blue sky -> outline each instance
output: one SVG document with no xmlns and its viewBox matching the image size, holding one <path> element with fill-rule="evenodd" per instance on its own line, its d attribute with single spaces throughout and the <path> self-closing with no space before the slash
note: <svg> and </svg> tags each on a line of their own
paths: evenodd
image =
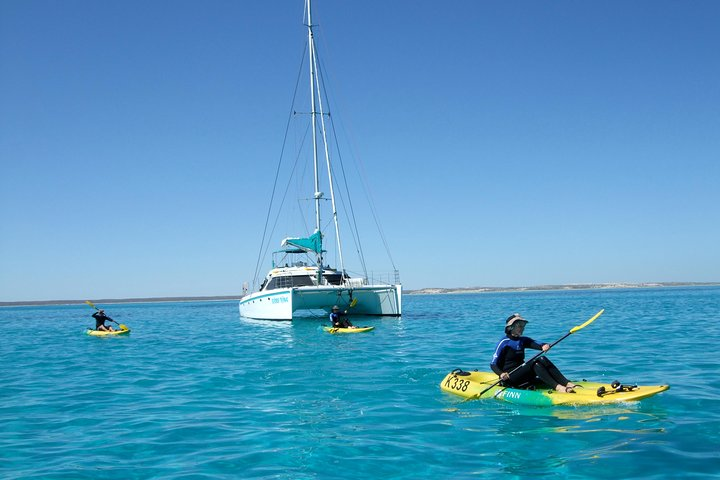
<svg viewBox="0 0 720 480">
<path fill-rule="evenodd" d="M 720 281 L 720 28 L 720 4 L 714 1 L 506 2 L 398 0 L 361 2 L 318 0 L 313 4 L 319 45 L 331 82 L 335 116 L 342 117 L 369 185 L 383 230 L 405 288 L 530 285 L 593 282 Z M 133 1 L 124 2 L 5 0 L 0 7 L 0 301 L 238 294 L 244 281 L 252 281 L 272 184 L 305 38 L 302 1 L 243 2 Z M 368 231 L 364 247 L 370 270 L 390 270 L 382 243 Z M 373 223 L 361 214 L 361 227 Z"/>
</svg>

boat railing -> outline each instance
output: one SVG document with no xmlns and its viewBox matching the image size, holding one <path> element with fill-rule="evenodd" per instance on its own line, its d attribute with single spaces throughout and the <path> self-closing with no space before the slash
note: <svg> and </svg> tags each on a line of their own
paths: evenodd
<svg viewBox="0 0 720 480">
<path fill-rule="evenodd" d="M 367 276 L 352 276 L 349 278 L 345 279 L 344 284 L 349 287 L 355 288 L 367 285 L 396 285 L 400 284 L 400 277 L 398 269 L 391 272 L 369 272 Z"/>
</svg>

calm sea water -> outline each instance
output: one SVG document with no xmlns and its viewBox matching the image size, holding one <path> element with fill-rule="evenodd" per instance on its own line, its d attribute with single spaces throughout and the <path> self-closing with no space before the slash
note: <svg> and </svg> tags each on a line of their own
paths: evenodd
<svg viewBox="0 0 720 480">
<path fill-rule="evenodd" d="M 3 335 L 0 344 L 0 478 L 160 478 L 265 478 L 288 479 L 345 478 L 517 478 L 560 475 L 566 478 L 720 478 L 720 371 L 717 350 L 720 345 L 720 288 L 664 288 L 632 290 L 539 292 L 405 297 L 402 319 L 355 318 L 355 323 L 376 326 L 370 333 L 334 337 L 319 330 L 320 318 L 283 323 L 245 320 L 238 315 L 236 302 L 216 302 L 103 305 L 113 318 L 133 328 L 128 337 L 94 338 L 82 333 L 92 322 L 89 306 L 0 308 Z M 530 321 L 525 334 L 550 343 L 603 308 L 607 310 L 598 320 L 554 347 L 549 356 L 570 378 L 672 385 L 669 391 L 640 402 L 600 407 L 519 408 L 492 400 L 464 402 L 439 390 L 439 382 L 454 367 L 486 369 L 495 343 L 502 334 L 504 318 L 517 310 Z"/>
</svg>

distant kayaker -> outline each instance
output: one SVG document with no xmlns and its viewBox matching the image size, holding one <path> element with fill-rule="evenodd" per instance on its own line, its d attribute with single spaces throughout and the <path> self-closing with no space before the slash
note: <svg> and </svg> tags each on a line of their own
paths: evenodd
<svg viewBox="0 0 720 480">
<path fill-rule="evenodd" d="M 105 314 L 104 310 L 100 309 L 91 316 L 96 319 L 96 330 L 101 331 L 114 331 L 113 327 L 109 325 L 105 326 L 105 321 L 108 320 L 112 321 L 112 319 Z"/>
<path fill-rule="evenodd" d="M 332 328 L 357 328 L 344 316 L 347 315 L 347 310 L 344 310 L 341 315 L 339 307 L 336 305 L 332 307 L 332 311 L 329 318 L 331 323 Z"/>
<path fill-rule="evenodd" d="M 498 342 L 490 365 L 492 369 L 500 378 L 504 386 L 518 387 L 522 388 L 532 386 L 537 379 L 563 393 L 574 393 L 575 385 L 567 379 L 549 359 L 543 355 L 523 366 L 526 348 L 545 351 L 550 350 L 550 345 L 546 343 L 540 343 L 528 337 L 522 336 L 527 320 L 516 313 L 506 319 L 505 333 L 507 335 Z"/>
</svg>

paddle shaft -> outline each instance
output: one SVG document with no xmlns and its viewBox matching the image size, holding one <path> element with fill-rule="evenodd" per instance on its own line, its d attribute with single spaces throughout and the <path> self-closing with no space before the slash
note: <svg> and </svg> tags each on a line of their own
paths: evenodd
<svg viewBox="0 0 720 480">
<path fill-rule="evenodd" d="M 92 303 L 93 302 L 88 301 L 84 302 L 86 303 L 97 311 L 99 311 L 101 310 Z M 105 316 L 106 318 L 111 321 L 117 324 L 117 325 L 121 325 L 119 323 L 106 315 Z"/>
<path fill-rule="evenodd" d="M 531 359 L 523 362 L 522 364 L 508 372 L 508 375 L 512 375 L 516 371 L 531 363 L 544 354 L 547 351 L 541 351 L 541 352 L 532 357 Z M 481 392 L 477 396 L 478 398 L 488 391 L 503 381 L 500 379 L 494 383 Z M 548 351 L 555 345 L 561 341 L 569 336 L 572 332 L 568 333 L 556 341 L 552 343 L 548 349 Z"/>
<path fill-rule="evenodd" d="M 551 344 L 548 349 L 540 352 L 534 356 L 529 360 L 523 362 L 522 364 L 508 372 L 508 375 L 510 375 L 521 368 L 534 361 L 548 351 L 553 347 L 572 334 L 580 330 L 591 323 L 601 315 L 605 311 L 602 308 L 597 314 L 581 325 L 574 327 L 566 334 Z M 500 379 L 488 387 L 477 395 L 477 399 L 485 393 L 503 381 Z"/>
</svg>

